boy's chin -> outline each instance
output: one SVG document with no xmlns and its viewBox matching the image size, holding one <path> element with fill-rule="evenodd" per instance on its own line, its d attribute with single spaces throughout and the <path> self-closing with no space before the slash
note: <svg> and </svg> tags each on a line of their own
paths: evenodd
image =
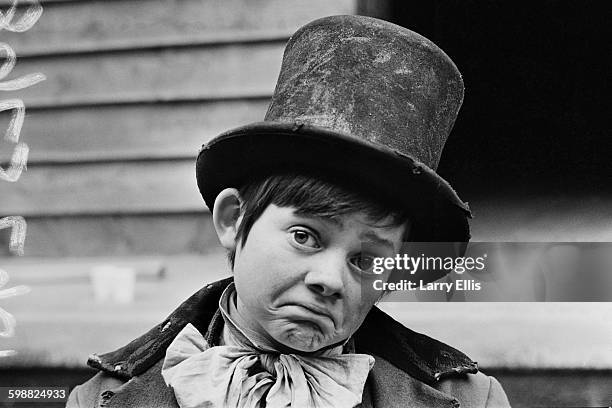
<svg viewBox="0 0 612 408">
<path fill-rule="evenodd" d="M 335 342 L 325 338 L 325 337 L 318 328 L 310 327 L 306 325 L 299 324 L 294 327 L 288 328 L 274 336 L 275 340 L 284 346 L 297 351 L 305 353 L 315 352 Z"/>
</svg>

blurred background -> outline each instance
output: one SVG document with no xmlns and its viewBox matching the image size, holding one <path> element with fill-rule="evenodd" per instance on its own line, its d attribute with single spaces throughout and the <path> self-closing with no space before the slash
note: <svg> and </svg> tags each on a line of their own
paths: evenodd
<svg viewBox="0 0 612 408">
<path fill-rule="evenodd" d="M 9 252 L 10 229 L 0 230 L 0 267 L 11 276 L 4 289 L 19 285 L 30 286 L 30 294 L 0 298 L 0 307 L 15 316 L 15 335 L 0 339 L 0 350 L 16 350 L 16 355 L 0 358 L 0 385 L 77 385 L 94 374 L 84 365 L 89 353 L 115 350 L 163 320 L 182 301 L 206 283 L 230 274 L 195 182 L 194 160 L 200 145 L 226 129 L 263 119 L 280 67 L 284 43 L 299 26 L 319 17 L 336 14 L 361 14 L 382 18 L 412 29 L 434 41 L 451 56 L 464 76 L 467 97 L 441 159 L 439 171 L 473 208 L 472 233 L 474 241 L 612 241 L 612 144 L 609 132 L 610 104 L 610 3 L 597 1 L 341 0 L 45 0 L 43 16 L 27 33 L 0 32 L 0 41 L 9 44 L 17 53 L 17 65 L 7 79 L 41 71 L 48 79 L 29 88 L 1 94 L 2 99 L 22 98 L 27 109 L 20 140 L 31 148 L 26 170 L 15 184 L 0 180 L 0 216 L 21 215 L 28 221 L 24 257 Z M 612 303 L 398 303 L 382 305 L 402 323 L 461 349 L 503 384 L 514 406 L 593 406 L 610 404 L 612 394 Z M 0 163 L 6 168 L 15 144 L 0 141 Z M 12 117 L 8 111 L 0 113 L 1 129 L 7 128 Z M 13 1 L 0 0 L 0 8 L 7 10 Z"/>
</svg>

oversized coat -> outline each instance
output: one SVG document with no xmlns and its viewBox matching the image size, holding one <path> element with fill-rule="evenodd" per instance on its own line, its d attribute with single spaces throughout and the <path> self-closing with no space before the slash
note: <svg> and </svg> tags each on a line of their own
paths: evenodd
<svg viewBox="0 0 612 408">
<path fill-rule="evenodd" d="M 413 408 L 458 407 L 508 407 L 509 403 L 502 388 L 496 379 L 478 372 L 477 364 L 459 351 L 436 340 L 408 329 L 374 306 L 353 338 L 355 351 L 372 355 L 376 362 L 368 377 L 364 389 L 362 407 L 409 407 Z M 203 333 L 209 344 L 215 344 L 219 334 L 211 329 L 221 293 L 232 280 L 229 278 L 210 284 L 198 291 L 177 308 L 168 318 L 145 334 L 115 351 L 101 355 L 91 355 L 87 364 L 101 371 L 90 380 L 74 389 L 69 397 L 67 408 L 85 407 L 126 408 L 178 407 L 173 390 L 166 385 L 161 375 L 161 369 L 167 347 L 187 323 L 191 323 Z"/>
</svg>

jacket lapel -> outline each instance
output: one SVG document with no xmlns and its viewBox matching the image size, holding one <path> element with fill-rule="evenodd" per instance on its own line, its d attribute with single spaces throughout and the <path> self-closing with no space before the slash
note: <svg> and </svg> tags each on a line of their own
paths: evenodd
<svg viewBox="0 0 612 408">
<path fill-rule="evenodd" d="M 160 359 L 155 365 L 140 375 L 134 377 L 119 387 L 110 391 L 112 395 L 107 401 L 101 401 L 99 407 L 104 408 L 149 408 L 153 407 L 160 408 L 179 408 L 172 389 L 166 385 L 161 374 L 161 368 L 163 364 L 163 359 Z"/>
<path fill-rule="evenodd" d="M 234 279 L 228 278 L 210 284 L 201 289 L 184 302 L 161 323 L 127 345 L 114 351 L 100 355 L 92 354 L 86 363 L 91 367 L 108 373 L 115 377 L 128 381 L 134 376 L 140 375 L 165 356 L 166 349 L 177 335 L 188 323 L 192 323 L 201 333 L 206 333 L 210 322 L 217 310 L 219 299 L 223 291 Z"/>
<path fill-rule="evenodd" d="M 468 373 L 473 374 L 478 372 L 477 363 L 473 361 L 463 353 L 441 342 L 407 328 L 374 306 L 354 336 L 356 351 L 379 356 L 392 363 L 403 372 L 429 385 L 434 385 L 444 378 L 462 376 Z"/>
<path fill-rule="evenodd" d="M 412 377 L 386 360 L 378 356 L 374 356 L 376 360 L 374 367 L 370 373 L 364 390 L 361 408 L 403 407 L 418 408 L 455 408 L 459 406 L 459 402 L 451 396 L 445 393 L 441 392 L 418 380 Z"/>
</svg>

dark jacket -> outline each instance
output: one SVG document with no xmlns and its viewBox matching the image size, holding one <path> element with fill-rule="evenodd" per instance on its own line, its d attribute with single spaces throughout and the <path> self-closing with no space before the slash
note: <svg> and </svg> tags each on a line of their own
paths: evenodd
<svg viewBox="0 0 612 408">
<path fill-rule="evenodd" d="M 506 396 L 498 382 L 493 378 L 478 372 L 477 364 L 459 351 L 438 341 L 408 329 L 374 306 L 353 338 L 356 352 L 372 354 L 376 361 L 364 388 L 362 407 L 509 407 Z M 70 395 L 67 407 L 147 407 L 178 407 L 173 392 L 165 383 L 161 375 L 161 369 L 167 347 L 187 323 L 193 324 L 213 345 L 216 334 L 210 331 L 211 320 L 217 311 L 219 298 L 226 286 L 231 282 L 231 278 L 207 285 L 184 302 L 162 323 L 118 350 L 98 356 L 92 355 L 87 364 L 101 371 L 84 384 L 76 387 Z"/>
</svg>

